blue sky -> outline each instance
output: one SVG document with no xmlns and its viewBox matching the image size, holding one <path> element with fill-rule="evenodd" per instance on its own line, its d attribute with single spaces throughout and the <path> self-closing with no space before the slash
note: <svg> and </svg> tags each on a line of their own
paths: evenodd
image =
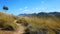
<svg viewBox="0 0 60 34">
<path fill-rule="evenodd" d="M 0 0 L 0 11 L 1 11 L 5 12 L 4 11 L 2 8 L 4 5 L 8 7 L 10 9 L 6 12 L 10 14 L 15 14 L 15 15 L 27 13 L 27 14 L 32 13 L 45 12 L 52 12 L 56 11 L 60 12 L 60 0 Z"/>
</svg>

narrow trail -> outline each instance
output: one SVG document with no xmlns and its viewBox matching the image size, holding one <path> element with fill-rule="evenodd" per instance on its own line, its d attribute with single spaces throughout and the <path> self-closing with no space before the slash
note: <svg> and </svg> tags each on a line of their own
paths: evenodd
<svg viewBox="0 0 60 34">
<path fill-rule="evenodd" d="M 16 31 L 15 30 L 14 34 L 23 34 L 25 29 L 25 27 L 21 24 L 16 23 L 17 20 L 13 21 L 18 25 L 18 27 Z"/>
<path fill-rule="evenodd" d="M 19 24 L 15 22 L 18 20 L 14 20 L 14 24 L 15 23 L 17 24 L 18 28 L 14 31 L 12 31 L 0 30 L 0 34 L 23 34 L 26 27 L 25 27 L 21 24 Z"/>
</svg>

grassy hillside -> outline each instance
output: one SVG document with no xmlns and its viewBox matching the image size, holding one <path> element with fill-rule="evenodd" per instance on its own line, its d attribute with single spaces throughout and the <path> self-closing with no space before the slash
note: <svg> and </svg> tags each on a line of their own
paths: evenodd
<svg viewBox="0 0 60 34">
<path fill-rule="evenodd" d="M 9 28 L 10 26 L 14 28 L 12 29 L 16 29 L 17 28 L 17 24 L 15 23 L 14 22 L 16 19 L 18 24 L 22 24 L 24 26 L 29 29 L 31 34 L 46 34 L 44 33 L 49 34 L 60 34 L 60 12 L 59 14 L 55 13 L 57 14 L 53 13 L 55 14 L 51 13 L 47 14 L 42 13 L 36 14 L 31 14 L 24 16 L 19 16 L 11 15 L 6 13 L 0 12 L 0 33 L 1 34 L 1 32 L 5 32 L 6 31 L 1 31 L 1 27 L 3 29 Z M 10 34 L 10 31 L 9 32 Z"/>
<path fill-rule="evenodd" d="M 33 32 L 36 31 L 40 32 L 44 29 L 47 33 L 48 34 L 60 34 L 59 31 L 60 33 L 60 18 L 56 17 L 58 16 L 48 15 L 44 16 L 46 15 L 35 16 L 37 15 L 34 16 L 35 15 L 30 16 L 20 16 L 19 21 L 20 19 L 19 23 L 23 23 L 25 20 L 27 24 L 28 22 L 29 26 L 32 26 L 28 29 L 31 29 L 29 30 Z"/>
<path fill-rule="evenodd" d="M 14 28 L 14 29 L 18 26 L 14 23 L 14 19 L 15 20 L 13 15 L 10 15 L 6 13 L 0 12 L 0 26 L 2 29 L 7 28 L 10 26 Z"/>
</svg>

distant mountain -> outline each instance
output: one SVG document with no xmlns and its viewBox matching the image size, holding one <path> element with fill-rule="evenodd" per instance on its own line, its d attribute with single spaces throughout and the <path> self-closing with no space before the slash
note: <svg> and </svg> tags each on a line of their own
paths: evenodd
<svg viewBox="0 0 60 34">
<path fill-rule="evenodd" d="M 38 16 L 49 16 L 49 14 L 44 12 L 41 12 L 36 15 Z"/>
<path fill-rule="evenodd" d="M 51 12 L 49 13 L 41 12 L 39 13 L 35 14 L 37 13 L 29 14 L 20 14 L 17 16 L 54 16 L 52 15 L 59 17 L 60 16 L 60 12 Z"/>
<path fill-rule="evenodd" d="M 55 15 L 60 15 L 60 12 L 53 12 L 47 13 L 41 12 L 37 14 L 40 15 L 46 15 L 50 14 Z"/>
<path fill-rule="evenodd" d="M 37 14 L 39 15 L 47 15 L 49 13 L 41 12 L 39 13 Z"/>
<path fill-rule="evenodd" d="M 26 16 L 28 14 L 20 14 L 17 16 Z"/>
<path fill-rule="evenodd" d="M 59 14 L 60 16 L 60 12 L 51 12 L 48 14 L 55 14 L 53 15 Z"/>
</svg>

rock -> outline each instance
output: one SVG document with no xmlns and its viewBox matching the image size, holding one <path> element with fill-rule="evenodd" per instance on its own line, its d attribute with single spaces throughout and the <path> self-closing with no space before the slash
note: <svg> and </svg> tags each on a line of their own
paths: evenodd
<svg viewBox="0 0 60 34">
<path fill-rule="evenodd" d="M 58 29 L 52 29 L 56 34 L 60 34 L 60 30 Z"/>
<path fill-rule="evenodd" d="M 26 30 L 25 28 L 25 33 L 22 34 L 30 34 L 30 30 L 27 28 Z"/>
<path fill-rule="evenodd" d="M 2 29 L 3 30 L 7 30 L 14 31 L 15 29 L 11 26 L 9 26 Z"/>
<path fill-rule="evenodd" d="M 47 30 L 49 29 L 44 28 L 40 28 L 39 30 L 38 28 L 37 34 L 47 34 Z"/>
</svg>

